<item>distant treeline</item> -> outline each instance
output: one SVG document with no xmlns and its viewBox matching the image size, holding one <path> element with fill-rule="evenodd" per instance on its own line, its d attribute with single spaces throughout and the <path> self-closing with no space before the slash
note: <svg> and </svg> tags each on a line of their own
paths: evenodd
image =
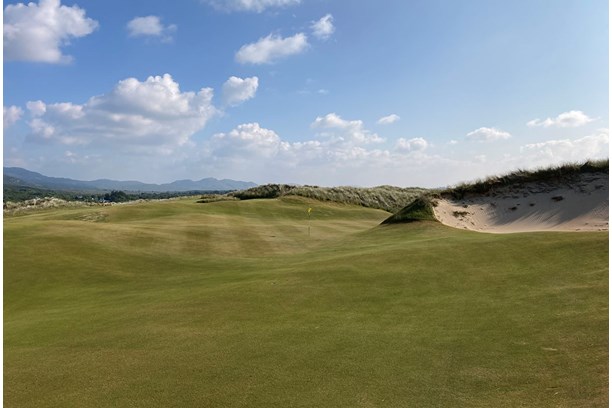
<svg viewBox="0 0 612 408">
<path fill-rule="evenodd" d="M 3 190 L 3 202 L 20 202 L 37 198 L 50 197 L 54 197 L 69 201 L 96 202 L 123 202 L 132 201 L 140 199 L 165 199 L 177 197 L 191 196 L 207 194 L 225 194 L 232 191 L 204 191 L 200 190 L 194 191 L 170 192 L 130 192 L 114 190 L 109 192 L 91 191 L 73 191 L 42 189 L 41 188 L 17 186 L 5 186 Z"/>
</svg>

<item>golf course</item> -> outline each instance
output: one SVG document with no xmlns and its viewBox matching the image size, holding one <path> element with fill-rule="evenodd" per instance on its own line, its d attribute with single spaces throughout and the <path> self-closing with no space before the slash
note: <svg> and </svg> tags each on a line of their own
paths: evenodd
<svg viewBox="0 0 612 408">
<path fill-rule="evenodd" d="M 564 407 L 595 407 L 608 405 L 608 231 L 488 233 L 453 228 L 434 221 L 381 225 L 392 213 L 383 210 L 285 195 L 279 198 L 199 203 L 196 197 L 115 205 L 36 210 L 4 218 L 4 403 L 6 407 Z"/>
</svg>

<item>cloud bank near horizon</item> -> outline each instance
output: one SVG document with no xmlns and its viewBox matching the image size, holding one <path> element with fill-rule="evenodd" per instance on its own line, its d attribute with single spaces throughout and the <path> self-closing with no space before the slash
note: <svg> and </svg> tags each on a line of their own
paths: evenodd
<svg viewBox="0 0 612 408">
<path fill-rule="evenodd" d="M 176 166 L 193 174 L 249 180 L 261 183 L 269 181 L 324 184 L 326 180 L 335 180 L 334 184 L 367 185 L 393 184 L 404 185 L 438 186 L 443 178 L 449 183 L 516 168 L 537 166 L 607 157 L 609 142 L 608 129 L 599 129 L 594 133 L 572 138 L 550 139 L 520 144 L 513 153 L 505 148 L 496 154 L 483 150 L 485 146 L 493 146 L 512 137 L 509 132 L 492 127 L 481 127 L 467 133 L 463 143 L 453 139 L 439 146 L 422 136 L 385 137 L 369 129 L 365 122 L 359 119 L 346 119 L 334 112 L 315 117 L 310 124 L 311 137 L 291 140 L 257 122 L 242 123 L 227 131 L 207 135 L 204 131 L 209 120 L 223 116 L 222 106 L 237 106 L 255 97 L 259 84 L 259 77 L 231 77 L 221 86 L 221 107 L 213 105 L 213 88 L 202 88 L 198 91 L 183 91 L 171 75 L 151 76 L 142 81 L 132 78 L 121 80 L 107 93 L 92 97 L 84 103 L 29 101 L 25 110 L 17 106 L 4 107 L 4 127 L 10 127 L 23 120 L 29 129 L 25 144 L 47 148 L 65 148 L 63 153 L 54 164 L 68 168 L 89 168 L 93 178 L 113 177 L 122 179 L 119 174 L 105 174 L 102 169 L 121 157 L 123 165 L 110 168 L 127 168 L 129 177 L 138 178 L 138 169 L 152 166 L 161 168 Z M 37 170 L 46 165 L 16 154 L 7 164 L 25 165 Z M 398 120 L 400 115 L 391 114 L 377 120 L 376 124 L 388 125 Z M 165 157 L 166 165 L 159 162 L 158 157 Z"/>
</svg>

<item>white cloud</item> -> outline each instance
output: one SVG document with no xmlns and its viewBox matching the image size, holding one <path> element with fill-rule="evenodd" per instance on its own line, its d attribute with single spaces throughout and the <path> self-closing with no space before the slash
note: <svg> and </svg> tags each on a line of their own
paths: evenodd
<svg viewBox="0 0 612 408">
<path fill-rule="evenodd" d="M 245 175 L 258 182 L 327 183 L 327 185 L 372 185 L 389 184 L 404 185 L 408 182 L 415 185 L 435 185 L 432 180 L 449 171 L 449 166 L 454 168 L 467 168 L 472 165 L 468 162 L 461 162 L 462 167 L 453 161 L 436 156 L 429 155 L 424 152 L 428 145 L 427 141 L 422 138 L 416 138 L 399 142 L 409 148 L 392 150 L 372 148 L 358 140 L 337 137 L 319 138 L 297 142 L 290 142 L 282 139 L 276 132 L 262 127 L 257 123 L 246 123 L 238 126 L 230 132 L 217 134 L 206 143 L 199 158 L 200 167 L 228 177 L 245 179 Z M 346 121 L 335 115 L 331 114 L 316 119 L 313 127 L 330 127 L 338 131 L 358 128 L 361 121 Z M 420 182 L 409 181 L 418 179 Z"/>
<path fill-rule="evenodd" d="M 428 142 L 423 138 L 414 138 L 407 140 L 403 138 L 399 138 L 396 143 L 395 147 L 397 151 L 403 152 L 420 151 L 424 151 L 428 146 Z"/>
<path fill-rule="evenodd" d="M 203 128 L 207 122 L 217 111 L 212 104 L 213 91 L 209 88 L 203 88 L 198 92 L 181 92 L 178 85 L 168 73 L 162 76 L 149 77 L 146 81 L 141 82 L 134 78 L 130 78 L 120 81 L 111 92 L 90 98 L 85 104 L 60 103 L 46 104 L 42 101 L 30 102 L 27 105 L 32 117 L 29 123 L 32 133 L 30 137 L 35 140 L 52 142 L 68 145 L 84 145 L 119 146 L 158 152 L 162 151 L 169 152 L 173 148 L 187 143 L 192 135 Z"/>
<path fill-rule="evenodd" d="M 70 44 L 70 39 L 82 37 L 92 33 L 99 25 L 96 21 L 85 16 L 85 11 L 77 6 L 68 7 L 60 4 L 60 0 L 40 0 L 38 4 L 32 2 L 27 4 L 19 3 L 6 6 L 4 12 L 4 27 L 3 31 L 4 45 L 4 58 L 8 61 L 27 61 L 53 63 L 63 63 L 71 61 L 72 57 L 62 54 L 61 47 Z"/>
<path fill-rule="evenodd" d="M 468 133 L 465 137 L 470 140 L 474 140 L 484 142 L 506 139 L 510 138 L 511 134 L 507 132 L 494 128 L 481 127 L 480 128 Z"/>
<path fill-rule="evenodd" d="M 23 112 L 22 108 L 15 106 L 9 106 L 8 108 L 4 106 L 3 109 L 3 128 L 5 129 L 10 127 L 22 118 Z"/>
<path fill-rule="evenodd" d="M 326 40 L 334 33 L 335 29 L 333 22 L 333 16 L 330 14 L 328 14 L 323 17 L 317 21 L 311 24 L 311 28 L 314 36 L 321 40 Z"/>
<path fill-rule="evenodd" d="M 39 100 L 37 101 L 30 101 L 25 104 L 27 108 L 33 116 L 42 116 L 46 111 L 46 104 Z"/>
<path fill-rule="evenodd" d="M 543 142 L 524 145 L 520 149 L 521 155 L 527 157 L 531 164 L 550 164 L 566 162 L 578 162 L 590 159 L 608 158 L 609 154 L 609 133 L 608 129 L 600 129 L 595 133 L 575 140 L 567 139 L 560 139 Z"/>
<path fill-rule="evenodd" d="M 362 120 L 356 120 L 348 121 L 343 119 L 338 115 L 334 113 L 330 113 L 322 117 L 317 117 L 311 125 L 312 128 L 320 129 L 324 130 L 318 135 L 340 142 L 355 144 L 360 144 L 379 143 L 384 141 L 384 139 L 364 128 Z"/>
<path fill-rule="evenodd" d="M 595 120 L 596 119 L 591 118 L 583 112 L 581 111 L 572 110 L 572 111 L 565 112 L 560 114 L 555 118 L 548 118 L 544 120 L 536 119 L 527 122 L 527 126 L 532 127 L 560 127 L 564 128 L 571 127 L 577 127 L 582 126 L 586 124 Z"/>
<path fill-rule="evenodd" d="M 163 25 L 159 17 L 151 15 L 152 16 L 136 17 L 127 23 L 127 27 L 130 37 L 154 37 L 158 38 L 164 42 L 168 42 L 172 40 L 172 36 L 177 28 L 174 24 L 166 26 Z"/>
<path fill-rule="evenodd" d="M 480 163 L 486 163 L 487 159 L 487 156 L 483 154 L 479 154 L 481 155 L 475 155 L 473 159 L 474 159 L 475 162 Z"/>
<path fill-rule="evenodd" d="M 243 78 L 232 76 L 222 85 L 222 97 L 224 105 L 231 106 L 236 106 L 245 101 L 254 97 L 258 88 L 258 77 Z"/>
<path fill-rule="evenodd" d="M 204 2 L 209 4 L 217 9 L 224 11 L 246 11 L 259 13 L 268 8 L 290 6 L 299 4 L 301 0 L 203 0 Z"/>
<path fill-rule="evenodd" d="M 260 127 L 259 123 L 247 123 L 238 126 L 228 133 L 219 133 L 214 135 L 212 139 L 212 145 L 217 156 L 231 156 L 242 153 L 248 156 L 251 155 L 267 157 L 275 156 L 281 149 L 287 149 L 289 145 L 287 142 L 282 142 L 280 138 L 274 131 Z"/>
<path fill-rule="evenodd" d="M 401 118 L 396 114 L 390 114 L 390 115 L 382 117 L 377 121 L 378 124 L 385 125 L 391 124 L 399 120 Z"/>
<path fill-rule="evenodd" d="M 257 123 L 246 123 L 238 126 L 230 132 L 214 134 L 207 148 L 207 153 L 216 158 L 223 158 L 234 157 L 240 160 L 261 158 L 274 159 L 274 161 L 266 161 L 265 164 L 271 165 L 275 162 L 284 166 L 295 167 L 305 163 L 327 163 L 337 161 L 343 161 L 368 157 L 381 150 L 369 150 L 360 146 L 364 142 L 356 139 L 349 140 L 338 138 L 327 138 L 323 140 L 309 140 L 298 142 L 290 142 L 282 140 L 277 133 L 272 130 L 263 128 Z"/>
<path fill-rule="evenodd" d="M 302 33 L 298 33 L 293 36 L 284 38 L 277 35 L 271 34 L 258 40 L 257 42 L 244 45 L 239 50 L 235 56 L 236 61 L 240 63 L 263 64 L 275 62 L 280 59 L 291 55 L 298 54 L 306 50 L 309 46 L 306 35 Z"/>
</svg>

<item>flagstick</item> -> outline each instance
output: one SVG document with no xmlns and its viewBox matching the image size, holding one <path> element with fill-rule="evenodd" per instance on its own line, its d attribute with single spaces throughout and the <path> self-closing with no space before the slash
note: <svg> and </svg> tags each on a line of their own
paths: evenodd
<svg viewBox="0 0 612 408">
<path fill-rule="evenodd" d="M 308 216 L 308 235 L 310 238 L 311 232 L 311 227 L 310 229 L 311 224 L 310 220 L 311 220 L 310 214 L 313 208 L 309 207 L 307 212 Z"/>
</svg>

